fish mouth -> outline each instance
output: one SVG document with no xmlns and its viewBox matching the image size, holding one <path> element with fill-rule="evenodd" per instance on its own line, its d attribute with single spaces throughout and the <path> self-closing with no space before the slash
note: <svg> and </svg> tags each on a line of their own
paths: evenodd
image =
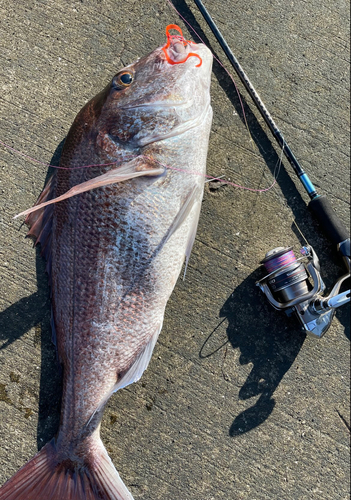
<svg viewBox="0 0 351 500">
<path fill-rule="evenodd" d="M 135 79 L 136 83 L 134 99 L 130 102 L 130 98 L 134 94 L 129 94 L 127 98 L 118 102 L 117 107 L 124 119 L 123 124 L 119 119 L 118 128 L 124 124 L 131 128 L 129 132 L 120 135 L 124 137 L 122 142 L 128 141 L 133 147 L 141 147 L 177 136 L 202 125 L 211 112 L 210 97 L 209 93 L 212 61 L 213 57 L 209 49 L 202 43 L 197 44 L 184 39 L 180 28 L 174 24 L 166 27 L 167 44 L 156 49 L 145 63 L 157 63 L 157 76 L 162 75 L 161 82 L 152 93 L 143 83 L 142 79 Z M 173 71 L 169 65 L 185 63 L 189 57 L 193 59 L 182 68 Z M 155 76 L 155 71 L 147 69 L 146 73 L 146 83 Z M 172 29 L 177 30 L 181 35 L 172 35 L 168 32 Z M 167 85 L 170 79 L 169 92 Z"/>
<path fill-rule="evenodd" d="M 166 27 L 167 43 L 162 49 L 166 58 L 167 62 L 172 65 L 177 64 L 182 64 L 186 62 L 188 58 L 193 56 L 199 59 L 199 61 L 196 67 L 200 67 L 202 64 L 202 57 L 197 53 L 193 51 L 197 49 L 197 43 L 187 40 L 185 40 L 182 31 L 178 25 L 172 24 Z M 181 34 L 177 35 L 171 34 L 168 32 L 172 29 L 177 31 Z"/>
</svg>

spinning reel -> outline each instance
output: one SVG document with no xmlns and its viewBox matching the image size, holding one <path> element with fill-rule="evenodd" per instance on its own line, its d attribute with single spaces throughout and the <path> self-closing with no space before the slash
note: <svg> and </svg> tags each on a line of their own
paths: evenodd
<svg viewBox="0 0 351 500">
<path fill-rule="evenodd" d="M 324 297 L 325 286 L 321 277 L 318 257 L 311 246 L 302 247 L 302 258 L 296 259 L 291 247 L 286 248 L 280 247 L 274 249 L 267 253 L 265 258 L 262 262 L 268 272 L 267 276 L 256 283 L 267 297 L 272 306 L 279 310 L 283 309 L 289 315 L 294 311 L 298 317 L 304 330 L 313 336 L 319 338 L 326 332 L 330 325 L 336 308 L 350 301 L 350 291 L 339 293 L 341 285 L 350 275 L 350 263 L 351 259 L 349 231 L 335 213 L 328 199 L 323 195 L 319 195 L 310 179 L 299 163 L 248 77 L 226 42 L 201 0 L 194 1 L 222 48 L 260 113 L 310 198 L 308 205 L 331 242 L 335 244 L 346 265 L 348 273 L 340 278 L 333 288 L 329 296 Z"/>
<path fill-rule="evenodd" d="M 278 247 L 268 252 L 262 262 L 268 274 L 260 280 L 255 283 L 266 296 L 273 307 L 278 310 L 284 310 L 289 317 L 294 311 L 304 330 L 313 337 L 321 338 L 328 329 L 332 321 L 336 308 L 350 301 L 350 290 L 339 293 L 343 282 L 350 277 L 350 273 L 339 278 L 328 296 L 324 298 L 325 285 L 321 277 L 319 259 L 311 246 L 306 246 L 301 249 L 302 257 L 297 259 L 291 247 Z"/>
</svg>

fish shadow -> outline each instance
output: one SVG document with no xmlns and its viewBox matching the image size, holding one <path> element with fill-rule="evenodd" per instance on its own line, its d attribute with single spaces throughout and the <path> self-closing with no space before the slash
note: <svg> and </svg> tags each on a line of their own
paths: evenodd
<svg viewBox="0 0 351 500">
<path fill-rule="evenodd" d="M 48 284 L 48 275 L 46 272 L 46 263 L 41 254 L 41 248 L 39 244 L 36 248 L 36 262 L 37 282 L 38 290 L 43 289 L 49 297 L 48 306 L 45 312 L 45 316 L 41 323 L 41 368 L 40 381 L 39 404 L 37 431 L 37 445 L 39 450 L 56 435 L 59 425 L 61 404 L 62 386 L 62 370 L 58 360 L 51 323 L 51 311 L 50 288 Z M 57 167 L 59 165 L 65 138 L 58 144 L 49 164 Z M 47 173 L 43 188 L 56 169 L 50 166 Z"/>
<path fill-rule="evenodd" d="M 34 340 L 35 346 L 41 350 L 41 364 L 37 435 L 37 442 L 38 450 L 56 434 L 59 423 L 61 394 L 62 390 L 62 375 L 60 366 L 58 362 L 55 347 L 52 341 L 51 324 L 51 308 L 50 293 L 48 283 L 48 276 L 45 270 L 46 264 L 41 255 L 41 250 L 39 245 L 35 248 L 36 256 L 36 266 L 37 292 L 21 299 L 0 313 L 0 340 L 4 341 L 0 349 L 5 349 L 31 329 L 35 328 Z M 58 166 L 64 142 L 64 139 L 57 147 L 49 164 Z M 48 171 L 44 185 L 55 169 L 50 167 Z"/>
</svg>

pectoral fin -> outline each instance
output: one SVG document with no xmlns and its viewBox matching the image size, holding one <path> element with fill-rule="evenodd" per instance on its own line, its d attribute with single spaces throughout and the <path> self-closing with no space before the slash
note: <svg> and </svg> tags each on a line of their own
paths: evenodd
<svg viewBox="0 0 351 500">
<path fill-rule="evenodd" d="M 196 235 L 200 212 L 201 210 L 201 204 L 203 192 L 199 186 L 194 186 L 194 187 L 187 196 L 182 205 L 172 224 L 168 230 L 166 237 L 163 244 L 167 242 L 171 237 L 179 228 L 186 219 L 194 207 L 195 213 L 193 218 L 188 236 L 185 253 L 186 261 L 185 265 L 184 278 L 188 263 Z"/>
<path fill-rule="evenodd" d="M 171 237 L 179 228 L 186 219 L 198 199 L 201 201 L 201 194 L 200 190 L 198 186 L 194 186 L 192 190 L 188 194 L 168 230 L 163 242 L 165 244 Z"/>
<path fill-rule="evenodd" d="M 196 202 L 195 210 L 196 210 L 191 226 L 189 233 L 185 252 L 185 256 L 186 260 L 185 263 L 185 267 L 183 277 L 184 281 L 185 277 L 189 260 L 195 239 L 196 236 L 199 219 L 201 208 L 201 206 L 202 196 L 201 199 Z"/>
<path fill-rule="evenodd" d="M 151 167 L 146 164 L 140 164 L 140 162 L 134 160 L 117 168 L 111 170 L 106 173 L 75 186 L 65 193 L 58 197 L 37 205 L 18 214 L 14 218 L 24 215 L 27 215 L 48 205 L 62 201 L 76 195 L 99 187 L 103 187 L 112 184 L 143 176 L 158 176 L 164 174 L 165 168 L 160 166 L 156 167 Z"/>
</svg>

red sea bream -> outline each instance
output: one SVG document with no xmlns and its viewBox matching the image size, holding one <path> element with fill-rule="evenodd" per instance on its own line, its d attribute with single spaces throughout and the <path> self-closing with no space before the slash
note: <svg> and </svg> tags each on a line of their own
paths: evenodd
<svg viewBox="0 0 351 500">
<path fill-rule="evenodd" d="M 182 36 L 170 35 L 167 28 L 168 43 L 117 73 L 107 87 L 83 107 L 77 116 L 66 139 L 58 170 L 48 183 L 31 213 L 26 212 L 31 235 L 39 243 L 46 258 L 52 296 L 53 321 L 59 360 L 63 367 L 63 389 L 60 426 L 56 437 L 47 445 L 0 489 L 0 500 L 132 500 L 132 496 L 118 475 L 100 438 L 99 429 L 104 406 L 112 393 L 138 380 L 147 367 L 162 326 L 165 308 L 184 263 L 189 257 L 194 240 L 202 201 L 207 151 L 212 115 L 209 93 L 212 61 L 212 55 L 204 45 L 185 41 Z"/>
</svg>

